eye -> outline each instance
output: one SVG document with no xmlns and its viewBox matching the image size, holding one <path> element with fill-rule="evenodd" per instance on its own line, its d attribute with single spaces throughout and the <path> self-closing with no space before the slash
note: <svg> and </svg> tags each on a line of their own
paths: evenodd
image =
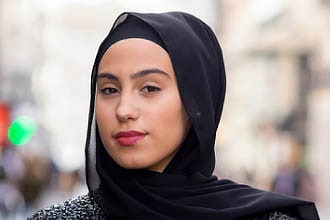
<svg viewBox="0 0 330 220">
<path fill-rule="evenodd" d="M 120 92 L 119 91 L 118 89 L 109 87 L 110 88 L 105 88 L 100 90 L 101 93 L 105 95 L 110 95 L 116 93 Z"/>
<path fill-rule="evenodd" d="M 144 87 L 143 87 L 141 91 L 148 93 L 152 93 L 160 91 L 161 89 L 155 86 L 151 86 L 149 85 Z"/>
</svg>

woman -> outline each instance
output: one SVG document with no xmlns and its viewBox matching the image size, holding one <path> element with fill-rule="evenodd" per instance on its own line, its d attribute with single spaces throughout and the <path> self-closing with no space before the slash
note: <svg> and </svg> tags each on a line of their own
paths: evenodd
<svg viewBox="0 0 330 220">
<path fill-rule="evenodd" d="M 179 12 L 156 14 L 124 13 L 119 16 L 112 29 L 99 48 L 93 68 L 91 83 L 91 96 L 89 122 L 86 146 L 86 171 L 89 194 L 40 211 L 31 218 L 39 219 L 55 217 L 87 219 L 224 219 L 318 219 L 318 214 L 313 203 L 282 195 L 259 190 L 227 180 L 219 180 L 212 175 L 215 164 L 214 145 L 217 127 L 221 116 L 225 93 L 225 71 L 221 49 L 213 32 L 205 23 L 191 15 Z"/>
</svg>

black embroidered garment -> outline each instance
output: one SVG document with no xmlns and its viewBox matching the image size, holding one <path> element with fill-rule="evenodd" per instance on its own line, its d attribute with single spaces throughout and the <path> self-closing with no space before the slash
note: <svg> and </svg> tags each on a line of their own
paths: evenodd
<svg viewBox="0 0 330 220">
<path fill-rule="evenodd" d="M 46 219 L 50 220 L 67 219 L 75 220 L 73 219 L 86 220 L 105 220 L 106 216 L 105 215 L 90 195 L 84 195 L 78 197 L 50 207 L 41 210 L 36 213 L 32 216 L 27 219 L 30 220 L 42 220 Z M 297 220 L 297 218 L 294 218 L 286 214 L 279 212 L 274 212 L 270 213 L 263 214 L 259 216 L 253 217 L 253 220 Z"/>
<path fill-rule="evenodd" d="M 105 215 L 100 208 L 90 196 L 91 195 L 83 195 L 76 198 L 71 199 L 62 203 L 54 205 L 39 211 L 32 216 L 27 219 L 30 220 L 43 220 L 47 219 L 51 220 L 66 219 L 76 219 L 105 220 L 106 216 Z"/>
</svg>

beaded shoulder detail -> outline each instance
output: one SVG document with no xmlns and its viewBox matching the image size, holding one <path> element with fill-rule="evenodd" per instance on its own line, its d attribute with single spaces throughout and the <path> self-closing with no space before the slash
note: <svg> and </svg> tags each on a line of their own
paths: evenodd
<svg viewBox="0 0 330 220">
<path fill-rule="evenodd" d="M 298 220 L 298 218 L 289 214 L 280 212 L 279 211 L 276 211 L 272 212 L 265 214 L 260 218 L 260 217 L 253 219 L 256 220 Z"/>
<path fill-rule="evenodd" d="M 50 219 L 48 220 L 57 219 L 88 219 L 101 220 L 106 219 L 105 215 L 97 204 L 89 194 L 83 195 L 66 201 L 62 203 L 57 204 L 41 210 L 37 212 L 32 216 L 27 218 L 29 220 L 33 220 Z"/>
</svg>

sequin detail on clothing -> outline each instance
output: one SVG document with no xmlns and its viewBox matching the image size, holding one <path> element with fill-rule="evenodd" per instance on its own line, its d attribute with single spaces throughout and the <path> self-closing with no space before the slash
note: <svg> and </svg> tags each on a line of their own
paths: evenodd
<svg viewBox="0 0 330 220">
<path fill-rule="evenodd" d="M 271 213 L 269 216 L 269 220 L 296 220 L 298 219 L 294 217 L 294 218 L 289 216 L 285 214 L 283 214 L 280 212 L 273 212 L 275 213 Z"/>
<path fill-rule="evenodd" d="M 27 219 L 30 220 L 41 220 L 48 219 L 46 220 L 65 219 L 84 219 L 101 220 L 105 220 L 106 218 L 105 214 L 103 213 L 101 209 L 92 198 L 89 194 L 87 195 L 83 195 L 66 201 L 62 203 L 57 204 L 41 210 L 36 213 L 32 216 Z"/>
</svg>

